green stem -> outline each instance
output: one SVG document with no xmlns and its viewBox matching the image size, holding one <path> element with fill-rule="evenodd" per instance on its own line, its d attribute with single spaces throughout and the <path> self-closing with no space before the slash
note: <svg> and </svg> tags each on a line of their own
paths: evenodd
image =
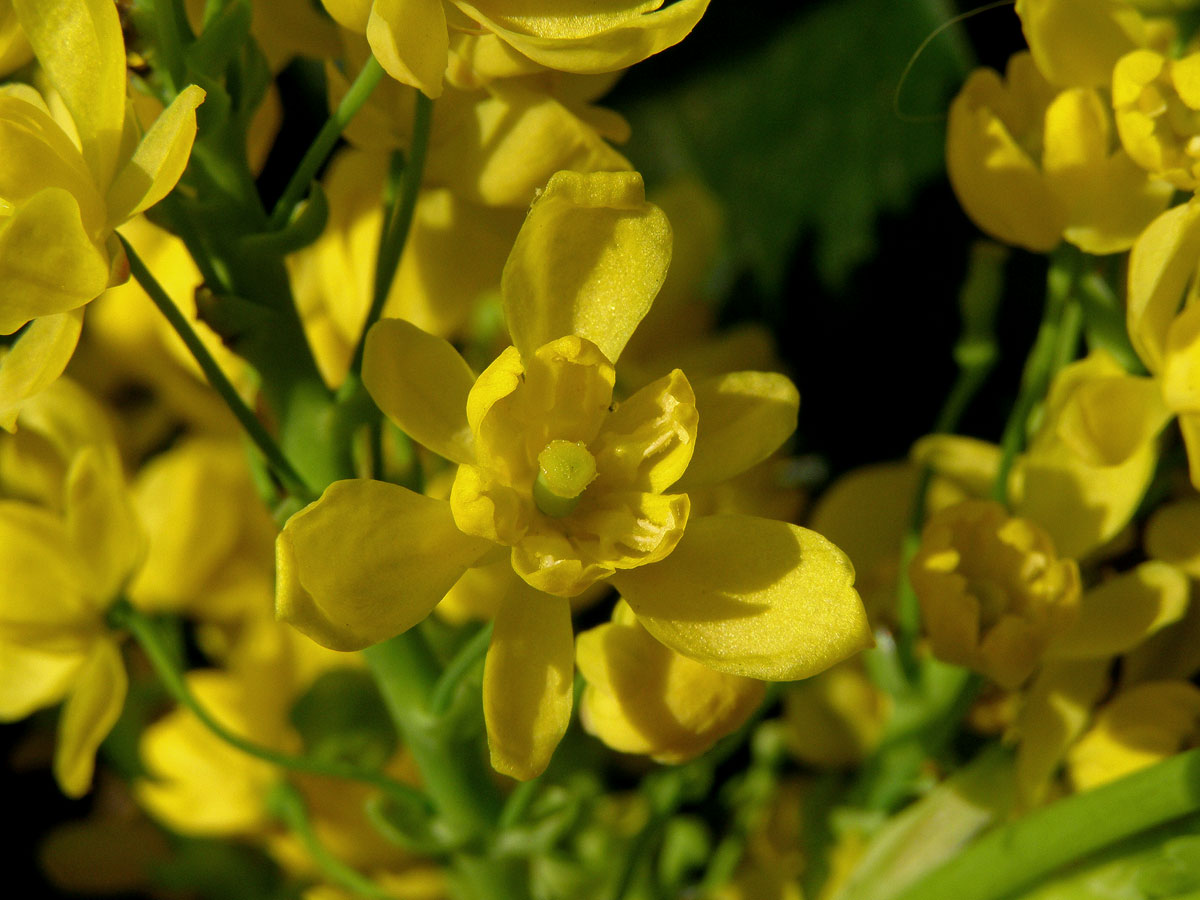
<svg viewBox="0 0 1200 900">
<path fill-rule="evenodd" d="M 302 842 L 310 856 L 329 881 L 346 889 L 357 896 L 382 900 L 394 900 L 394 894 L 384 890 L 365 876 L 337 858 L 322 844 L 312 827 L 303 797 L 292 785 L 282 783 L 275 786 L 271 799 L 270 805 L 275 813 Z"/>
<path fill-rule="evenodd" d="M 1178 755 L 1112 783 L 1064 799 L 1032 813 L 1018 821 L 990 832 L 945 864 L 901 893 L 895 900 L 1001 900 L 1031 886 L 1060 869 L 1117 842 L 1200 810 L 1200 748 Z"/>
<path fill-rule="evenodd" d="M 501 795 L 473 753 L 464 753 L 465 748 L 453 745 L 452 737 L 442 733 L 439 720 L 430 713 L 429 701 L 437 684 L 438 664 L 419 629 L 414 628 L 396 637 L 366 649 L 363 653 L 403 742 L 412 753 L 420 770 L 425 788 L 438 812 L 463 840 L 482 837 L 490 832 L 501 811 Z"/>
<path fill-rule="evenodd" d="M 475 848 L 453 854 L 451 860 L 456 879 L 469 897 L 493 900 L 523 900 L 528 896 L 527 875 L 520 861 L 489 858 L 484 851 L 496 832 L 503 808 L 502 798 L 473 741 L 464 742 L 430 712 L 430 703 L 439 682 L 439 666 L 419 628 L 413 628 L 398 636 L 362 651 L 398 732 L 417 765 L 425 789 L 445 827 L 451 831 L 454 845 Z"/>
<path fill-rule="evenodd" d="M 306 152 L 272 211 L 269 225 L 271 230 L 277 230 L 286 224 L 296 206 L 307 192 L 311 183 L 335 146 L 343 131 L 369 98 L 383 77 L 384 71 L 376 59 L 371 55 L 343 98 L 334 114 L 327 120 Z"/>
<path fill-rule="evenodd" d="M 430 711 L 435 716 L 441 716 L 448 710 L 460 683 L 473 667 L 486 655 L 490 642 L 494 623 L 489 622 L 477 631 L 460 650 L 447 667 L 435 686 L 430 699 Z"/>
<path fill-rule="evenodd" d="M 370 328 L 381 316 L 406 243 L 417 201 L 424 168 L 432 122 L 432 101 L 421 92 L 417 92 L 415 104 L 411 144 L 406 165 L 401 174 L 399 194 L 394 211 L 386 216 L 387 228 L 382 238 L 376 266 L 372 301 L 351 361 L 350 371 L 360 373 L 366 337 Z"/>
<path fill-rule="evenodd" d="M 132 276 L 149 296 L 184 343 L 200 367 L 211 386 L 216 390 L 251 439 L 289 490 L 308 501 L 318 494 L 302 477 L 285 455 L 280 447 L 245 403 L 181 311 L 170 298 L 127 240 L 118 233 L 128 259 Z"/>
<path fill-rule="evenodd" d="M 1018 454 L 1024 447 L 1030 418 L 1037 405 L 1045 396 L 1057 364 L 1061 361 L 1062 347 L 1069 343 L 1068 329 L 1074 329 L 1077 338 L 1079 317 L 1067 317 L 1067 309 L 1079 275 L 1080 253 L 1066 245 L 1052 258 L 1047 280 L 1046 301 L 1039 330 L 1023 371 L 1020 391 L 1004 429 L 1000 443 L 1001 457 L 991 494 L 997 502 L 1007 503 L 1009 476 Z"/>
<path fill-rule="evenodd" d="M 197 700 L 161 638 L 153 620 L 125 600 L 117 602 L 110 611 L 109 618 L 113 627 L 128 630 L 138 642 L 164 686 L 176 701 L 195 715 L 198 720 L 225 742 L 249 755 L 292 771 L 360 782 L 377 788 L 408 804 L 428 805 L 425 797 L 417 790 L 378 773 L 363 770 L 351 765 L 282 753 L 263 746 L 233 733 L 214 718 Z"/>
</svg>

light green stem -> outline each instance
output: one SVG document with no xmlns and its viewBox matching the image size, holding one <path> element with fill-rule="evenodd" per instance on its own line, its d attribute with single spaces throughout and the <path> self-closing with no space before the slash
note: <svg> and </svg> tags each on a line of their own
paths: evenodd
<svg viewBox="0 0 1200 900">
<path fill-rule="evenodd" d="M 221 397 L 289 491 L 306 500 L 312 500 L 317 493 L 303 478 L 259 420 L 244 402 L 188 321 L 125 238 L 117 233 L 128 258 L 132 276 L 149 296 L 181 339 L 200 367 L 209 383 Z"/>
<path fill-rule="evenodd" d="M 176 666 L 169 651 L 163 643 L 153 621 L 127 601 L 115 603 L 109 613 L 109 620 L 113 627 L 127 629 L 142 648 L 159 678 L 173 698 L 218 737 L 242 752 L 288 770 L 360 782 L 377 788 L 410 805 L 414 803 L 427 807 L 427 800 L 419 791 L 376 772 L 366 771 L 352 765 L 283 753 L 265 747 L 232 732 L 215 719 L 199 702 L 191 691 L 183 674 Z"/>
<path fill-rule="evenodd" d="M 308 190 L 317 173 L 329 156 L 345 128 L 367 101 L 383 77 L 384 71 L 373 55 L 367 61 L 332 115 L 325 123 L 303 157 L 273 209 L 269 227 L 274 230 L 284 227 L 292 212 Z"/>
<path fill-rule="evenodd" d="M 1200 748 L 1178 755 L 1112 783 L 1064 799 L 1032 813 L 1021 820 L 989 832 L 957 856 L 898 895 L 894 900 L 1001 900 L 1030 887 L 1057 871 L 1117 842 L 1200 810 Z"/>
<path fill-rule="evenodd" d="M 440 716 L 448 710 L 454 698 L 454 694 L 462 680 L 485 655 L 489 646 L 493 629 L 493 623 L 489 622 L 467 641 L 447 667 L 435 686 L 430 699 L 430 709 L 434 716 Z"/>
</svg>

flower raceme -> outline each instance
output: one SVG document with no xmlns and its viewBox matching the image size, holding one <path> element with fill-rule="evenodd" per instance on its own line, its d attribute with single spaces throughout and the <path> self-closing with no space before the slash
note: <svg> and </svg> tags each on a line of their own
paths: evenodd
<svg viewBox="0 0 1200 900">
<path fill-rule="evenodd" d="M 126 93 L 125 50 L 117 9 L 109 0 L 14 0 L 13 8 L 45 74 L 66 110 L 60 122 L 40 94 L 26 85 L 9 85 L 0 94 L 0 154 L 5 159 L 0 183 L 0 334 L 9 334 L 30 325 L 0 365 L 0 425 L 11 429 L 21 401 L 58 377 L 69 359 L 79 336 L 83 306 L 102 293 L 109 284 L 124 280 L 123 257 L 113 241 L 113 229 L 166 196 L 184 170 L 196 131 L 195 111 L 205 92 L 195 85 L 185 88 L 140 139 Z"/>
<path fill-rule="evenodd" d="M 550 180 L 520 231 L 502 277 L 503 301 L 513 344 L 477 378 L 450 344 L 400 320 L 383 320 L 368 335 L 363 380 L 383 412 L 417 441 L 459 465 L 448 502 L 394 485 L 365 480 L 339 481 L 287 523 L 278 540 L 277 613 L 318 642 L 335 649 L 356 650 L 398 634 L 422 620 L 471 567 L 496 564 L 506 549 L 514 575 L 499 603 L 484 676 L 484 706 L 494 767 L 519 779 L 543 770 L 570 717 L 573 656 L 570 599 L 605 579 L 619 589 L 643 628 L 668 647 L 717 671 L 767 680 L 789 680 L 814 674 L 871 642 L 849 561 L 822 536 L 787 523 L 741 515 L 691 516 L 687 489 L 722 481 L 766 459 L 794 429 L 798 396 L 783 376 L 743 372 L 691 382 L 677 370 L 614 403 L 615 361 L 664 279 L 672 240 L 662 211 L 646 202 L 636 173 L 561 173 Z"/>
</svg>

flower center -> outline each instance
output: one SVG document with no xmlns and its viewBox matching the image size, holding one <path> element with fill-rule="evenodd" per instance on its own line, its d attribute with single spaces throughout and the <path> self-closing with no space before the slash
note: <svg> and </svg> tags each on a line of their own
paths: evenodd
<svg viewBox="0 0 1200 900">
<path fill-rule="evenodd" d="M 566 516 L 575 509 L 584 490 L 596 476 L 595 459 L 584 444 L 562 440 L 552 440 L 538 456 L 539 471 L 533 487 L 533 497 L 536 505 L 541 512 L 552 517 Z"/>
</svg>

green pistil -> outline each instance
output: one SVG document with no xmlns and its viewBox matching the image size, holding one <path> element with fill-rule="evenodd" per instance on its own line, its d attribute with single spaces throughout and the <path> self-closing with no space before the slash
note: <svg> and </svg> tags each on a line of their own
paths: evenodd
<svg viewBox="0 0 1200 900">
<path fill-rule="evenodd" d="M 575 509 L 584 490 L 596 476 L 596 461 L 584 444 L 561 440 L 552 440 L 538 456 L 539 472 L 533 487 L 533 498 L 538 509 L 546 515 L 557 518 L 568 515 Z"/>
</svg>

